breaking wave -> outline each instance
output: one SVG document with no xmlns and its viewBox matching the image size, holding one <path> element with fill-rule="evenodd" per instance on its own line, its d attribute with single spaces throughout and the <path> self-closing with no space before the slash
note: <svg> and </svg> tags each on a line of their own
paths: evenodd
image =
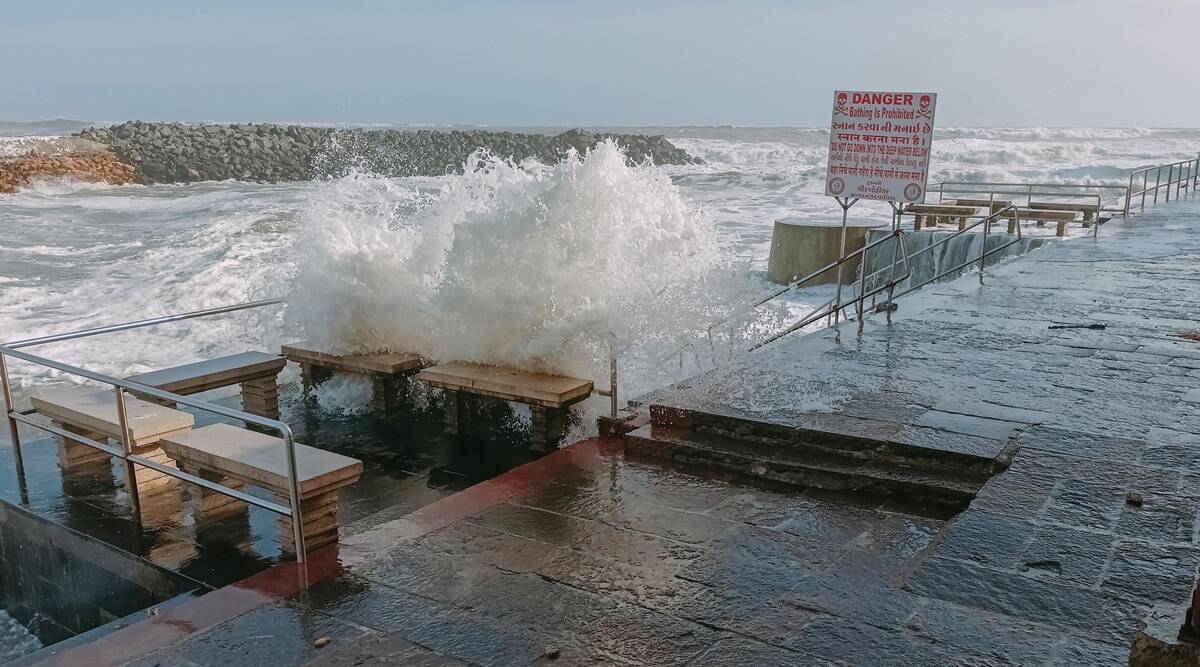
<svg viewBox="0 0 1200 667">
<path fill-rule="evenodd" d="M 742 303 L 750 282 L 721 253 L 712 223 L 684 197 L 666 173 L 650 165 L 629 165 L 619 147 L 609 141 L 582 155 L 571 152 L 557 165 L 517 164 L 480 152 L 472 156 L 462 176 L 445 179 L 432 191 L 401 181 L 357 173 L 319 186 L 300 220 L 304 227 L 297 248 L 299 270 L 287 302 L 287 321 L 317 343 L 364 351 L 411 351 L 439 360 L 461 360 L 522 367 L 589 378 L 606 377 L 609 333 L 622 348 L 669 345 L 682 340 L 723 314 L 728 304 Z M 626 376 L 622 389 L 638 384 L 636 377 Z"/>
</svg>

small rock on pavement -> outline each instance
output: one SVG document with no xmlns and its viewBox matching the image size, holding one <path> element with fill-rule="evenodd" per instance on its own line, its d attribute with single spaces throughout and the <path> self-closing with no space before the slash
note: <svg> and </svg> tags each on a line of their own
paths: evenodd
<svg viewBox="0 0 1200 667">
<path fill-rule="evenodd" d="M 1127 504 L 1137 507 L 1141 507 L 1143 505 L 1144 499 L 1142 494 L 1138 492 L 1129 492 L 1126 498 Z"/>
<path fill-rule="evenodd" d="M 557 659 L 560 655 L 561 652 L 559 647 L 550 645 L 552 646 L 546 646 L 543 655 L 548 658 L 553 659 Z"/>
<path fill-rule="evenodd" d="M 321 648 L 329 644 L 332 640 L 327 636 L 316 639 L 313 644 L 315 648 Z"/>
</svg>

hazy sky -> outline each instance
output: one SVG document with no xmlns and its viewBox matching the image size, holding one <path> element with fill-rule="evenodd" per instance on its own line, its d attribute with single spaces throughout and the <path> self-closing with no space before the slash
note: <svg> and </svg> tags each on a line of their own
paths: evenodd
<svg viewBox="0 0 1200 667">
<path fill-rule="evenodd" d="M 828 125 L 834 88 L 938 91 L 938 125 L 1200 126 L 1200 0 L 1033 0 L 713 2 L 534 1 L 330 2 L 255 0 L 216 2 L 0 0 L 0 120 L 25 120 L 67 117 L 91 120 L 224 120 L 506 124 L 511 125 Z"/>
</svg>

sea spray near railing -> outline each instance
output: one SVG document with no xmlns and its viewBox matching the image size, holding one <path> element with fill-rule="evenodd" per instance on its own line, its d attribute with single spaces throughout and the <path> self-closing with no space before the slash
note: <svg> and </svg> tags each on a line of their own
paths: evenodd
<svg viewBox="0 0 1200 667">
<path fill-rule="evenodd" d="M 616 144 L 607 140 L 583 155 L 571 151 L 556 165 L 529 161 L 519 164 L 480 152 L 468 159 L 461 177 L 446 180 L 433 193 L 390 179 L 358 173 L 319 185 L 301 219 L 304 228 L 297 246 L 299 267 L 288 302 L 287 322 L 317 343 L 359 350 L 412 351 L 440 360 L 479 361 L 595 378 L 607 377 L 607 333 L 612 332 L 626 352 L 622 358 L 622 390 L 638 393 L 650 369 L 638 367 L 638 351 L 691 339 L 734 304 L 745 302 L 753 283 L 719 251 L 712 223 L 685 199 L 666 173 L 650 165 L 631 165 Z"/>
</svg>

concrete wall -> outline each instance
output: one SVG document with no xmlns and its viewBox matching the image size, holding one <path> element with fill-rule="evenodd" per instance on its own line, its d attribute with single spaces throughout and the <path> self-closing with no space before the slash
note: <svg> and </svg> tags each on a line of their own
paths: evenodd
<svg viewBox="0 0 1200 667">
<path fill-rule="evenodd" d="M 912 262 L 912 273 L 908 282 L 901 286 L 922 283 L 945 270 L 979 257 L 983 235 L 975 233 L 965 233 L 915 257 Z M 911 255 L 931 246 L 952 233 L 946 232 L 921 230 L 904 234 L 907 251 Z M 872 249 L 866 259 L 869 273 L 890 269 L 893 259 L 894 241 L 887 241 Z M 988 265 L 994 265 L 1009 257 L 1023 254 L 1041 246 L 1045 238 L 1025 238 L 1020 242 L 987 258 Z M 1014 238 L 1002 232 L 990 234 L 987 241 L 988 248 L 993 249 L 1008 243 Z M 978 262 L 945 276 L 940 280 L 950 280 L 978 267 Z M 871 230 L 868 235 L 869 243 L 892 233 L 887 230 Z M 890 275 L 890 270 L 875 277 L 876 284 L 883 284 Z M 903 265 L 898 263 L 897 271 L 903 273 Z"/>
<path fill-rule="evenodd" d="M 0 500 L 0 606 L 34 633 L 46 647 L 197 588 L 199 584 L 88 536 L 47 520 L 15 505 Z"/>
<path fill-rule="evenodd" d="M 779 284 L 787 284 L 812 273 L 836 261 L 841 257 L 841 221 L 799 218 L 787 218 L 775 221 L 767 273 L 768 279 Z M 864 246 L 868 228 L 880 226 L 878 221 L 850 221 L 847 225 L 845 253 L 854 252 Z M 842 283 L 850 283 L 858 273 L 862 258 L 857 257 L 842 264 Z M 836 267 L 816 276 L 807 285 L 836 283 L 838 274 Z"/>
</svg>

